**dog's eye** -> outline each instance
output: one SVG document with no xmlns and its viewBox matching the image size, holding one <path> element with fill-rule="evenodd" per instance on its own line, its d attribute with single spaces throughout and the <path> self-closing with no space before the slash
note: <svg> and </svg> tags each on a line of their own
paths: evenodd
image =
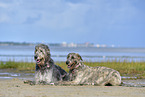
<svg viewBox="0 0 145 97">
<path fill-rule="evenodd" d="M 72 56 L 71 59 L 74 59 L 74 56 Z"/>
<path fill-rule="evenodd" d="M 41 49 L 40 52 L 43 52 Z"/>
</svg>

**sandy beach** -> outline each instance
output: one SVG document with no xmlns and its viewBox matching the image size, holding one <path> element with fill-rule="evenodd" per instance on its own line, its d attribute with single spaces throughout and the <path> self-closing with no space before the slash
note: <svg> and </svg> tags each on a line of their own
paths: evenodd
<svg viewBox="0 0 145 97">
<path fill-rule="evenodd" d="M 0 97 L 145 97 L 145 87 L 134 87 L 116 86 L 59 86 L 41 85 L 33 85 L 33 86 L 26 84 L 23 83 L 23 80 L 19 79 L 12 79 L 6 80 L 4 79 L 0 79 Z"/>
</svg>

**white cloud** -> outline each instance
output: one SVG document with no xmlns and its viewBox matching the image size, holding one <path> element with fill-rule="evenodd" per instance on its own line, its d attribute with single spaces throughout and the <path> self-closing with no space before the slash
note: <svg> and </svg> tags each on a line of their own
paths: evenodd
<svg viewBox="0 0 145 97">
<path fill-rule="evenodd" d="M 106 23 L 110 24 L 111 23 L 120 22 L 118 21 L 122 22 L 122 19 L 129 19 L 133 16 L 135 12 L 135 8 L 133 8 L 131 4 L 126 0 L 125 1 L 123 0 L 115 2 L 108 2 L 101 0 L 88 0 L 82 1 L 84 0 L 79 1 L 75 0 L 71 1 L 65 0 L 54 0 L 56 1 L 48 0 L 11 0 L 14 2 L 8 3 L 0 3 L 0 8 L 1 6 L 3 11 L 0 12 L 0 14 L 4 14 L 5 13 L 13 23 L 17 23 L 22 24 L 27 22 L 28 24 L 28 20 L 36 20 L 34 19 L 38 17 L 36 16 L 41 16 L 41 19 L 37 20 L 36 25 L 38 25 L 40 24 L 47 27 L 53 28 L 58 27 L 62 28 L 69 27 L 76 27 L 80 25 L 83 26 L 87 25 L 88 26 L 87 24 L 100 24 L 101 22 L 105 24 Z M 127 12 L 132 11 L 129 13 Z M 4 23 L 4 18 L 3 21 Z"/>
<path fill-rule="evenodd" d="M 19 17 L 15 15 L 17 10 L 19 10 L 19 6 L 21 2 L 20 1 L 22 0 L 3 0 L 1 1 L 0 2 L 0 11 L 1 9 L 0 14 L 0 16 L 1 20 L 0 18 L 0 23 L 11 23 L 9 24 L 13 23 L 11 24 L 15 23 L 14 20 L 15 22 L 15 18 Z"/>
<path fill-rule="evenodd" d="M 8 8 L 9 6 L 10 5 L 0 2 L 0 8 Z"/>
<path fill-rule="evenodd" d="M 10 19 L 6 14 L 1 14 L 0 17 L 0 23 L 9 23 Z"/>
<path fill-rule="evenodd" d="M 113 28 L 115 24 L 115 26 L 122 25 L 126 24 L 126 21 L 130 22 L 136 15 L 137 10 L 136 9 L 130 2 L 130 0 L 120 0 L 116 1 L 112 0 L 110 2 L 102 0 L 52 0 L 9 0 L 9 3 L 5 2 L 5 3 L 0 2 L 0 6 L 2 11 L 0 11 L 0 23 L 4 22 L 7 23 L 23 25 L 29 25 L 46 28 L 46 29 L 50 29 L 57 32 L 57 31 L 61 31 L 68 30 L 77 33 L 87 32 L 90 33 L 90 31 L 100 33 L 99 31 L 100 31 L 105 28 L 108 29 Z M 67 33 L 67 32 L 68 31 L 64 32 Z"/>
<path fill-rule="evenodd" d="M 67 4 L 66 5 L 67 9 L 63 10 L 61 13 L 55 14 L 49 13 L 45 13 L 48 14 L 44 16 L 45 18 L 44 22 L 45 21 L 47 22 L 47 26 L 48 25 L 52 28 L 58 27 L 56 28 L 63 28 L 61 29 L 71 27 L 76 27 L 80 25 L 80 26 L 83 25 L 84 20 L 84 16 L 87 10 L 86 11 L 87 7 L 85 8 L 84 6 L 86 5 L 78 4 L 73 4 L 69 3 Z"/>
</svg>

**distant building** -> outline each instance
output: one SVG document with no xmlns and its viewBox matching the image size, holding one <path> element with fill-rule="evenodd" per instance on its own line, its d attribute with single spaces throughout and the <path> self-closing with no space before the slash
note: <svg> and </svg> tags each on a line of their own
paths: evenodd
<svg viewBox="0 0 145 97">
<path fill-rule="evenodd" d="M 70 43 L 62 42 L 61 45 L 63 47 L 94 47 L 94 44 L 93 43 L 85 42 L 87 43 L 78 44 L 74 43 Z"/>
<path fill-rule="evenodd" d="M 63 47 L 67 47 L 67 43 L 66 42 L 62 42 L 61 46 Z"/>
<path fill-rule="evenodd" d="M 106 47 L 108 46 L 104 44 L 102 45 L 100 46 L 102 47 Z"/>
<path fill-rule="evenodd" d="M 99 48 L 100 46 L 101 45 L 97 44 L 94 46 Z"/>
<path fill-rule="evenodd" d="M 77 47 L 77 44 L 73 43 L 71 43 L 67 45 L 69 46 L 67 47 Z"/>
</svg>

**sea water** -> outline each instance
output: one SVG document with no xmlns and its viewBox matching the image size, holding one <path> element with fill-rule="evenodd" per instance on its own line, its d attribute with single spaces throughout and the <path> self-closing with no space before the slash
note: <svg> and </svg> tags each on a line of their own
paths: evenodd
<svg viewBox="0 0 145 97">
<path fill-rule="evenodd" d="M 81 58 L 85 61 L 98 62 L 115 60 L 122 61 L 126 60 L 127 61 L 145 61 L 145 48 L 116 48 L 106 47 L 102 48 L 92 47 L 67 47 L 53 46 L 49 46 L 50 50 L 51 56 L 54 61 L 66 61 L 66 58 L 69 53 L 78 53 L 83 57 Z M 34 45 L 28 46 L 18 46 L 10 45 L 8 46 L 0 46 L 0 61 L 17 61 L 30 62 L 34 62 L 34 57 L 33 59 L 35 47 Z"/>
</svg>

